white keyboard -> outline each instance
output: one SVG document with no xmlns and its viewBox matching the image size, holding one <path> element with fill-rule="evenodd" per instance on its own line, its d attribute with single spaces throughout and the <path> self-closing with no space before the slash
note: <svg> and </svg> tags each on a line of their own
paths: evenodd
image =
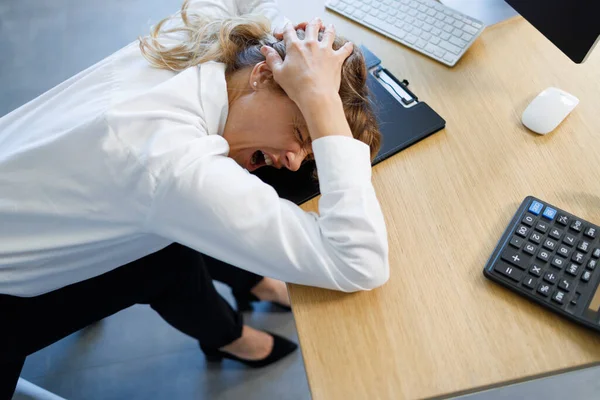
<svg viewBox="0 0 600 400">
<path fill-rule="evenodd" d="M 484 24 L 480 21 L 456 11 L 439 3 L 435 0 L 330 0 L 326 7 L 386 36 L 402 44 L 426 55 L 448 66 L 454 66 L 484 29 Z"/>
</svg>

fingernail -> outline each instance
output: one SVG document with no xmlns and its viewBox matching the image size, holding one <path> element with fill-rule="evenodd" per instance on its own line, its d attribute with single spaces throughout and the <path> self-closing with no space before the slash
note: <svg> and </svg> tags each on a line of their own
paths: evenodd
<svg viewBox="0 0 600 400">
<path fill-rule="evenodd" d="M 318 23 L 321 23 L 322 22 L 320 18 L 318 17 L 316 17 L 312 20 Z"/>
</svg>

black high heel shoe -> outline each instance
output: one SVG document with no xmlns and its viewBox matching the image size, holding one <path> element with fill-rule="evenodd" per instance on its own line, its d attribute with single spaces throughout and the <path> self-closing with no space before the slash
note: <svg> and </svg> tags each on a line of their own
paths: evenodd
<svg viewBox="0 0 600 400">
<path fill-rule="evenodd" d="M 263 359 L 257 360 L 249 360 L 240 358 L 229 353 L 218 350 L 204 348 L 200 346 L 205 355 L 207 362 L 219 362 L 223 359 L 228 359 L 237 361 L 251 368 L 262 368 L 278 361 L 290 354 L 298 348 L 297 344 L 276 334 L 269 332 L 265 332 L 272 336 L 274 340 L 273 347 L 270 354 Z"/>
<path fill-rule="evenodd" d="M 253 308 L 251 302 L 259 302 L 261 301 L 258 297 L 253 294 L 249 292 L 243 292 L 245 293 L 237 292 L 233 291 L 233 295 L 236 301 L 237 307 L 239 312 L 253 311 Z M 275 302 L 270 302 L 276 305 L 280 308 L 285 311 L 291 311 L 291 307 Z"/>
</svg>

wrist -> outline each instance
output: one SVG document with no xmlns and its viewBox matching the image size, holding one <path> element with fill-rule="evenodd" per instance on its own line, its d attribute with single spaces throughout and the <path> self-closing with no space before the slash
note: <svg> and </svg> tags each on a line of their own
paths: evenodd
<svg viewBox="0 0 600 400">
<path fill-rule="evenodd" d="M 333 135 L 343 135 L 353 137 L 345 115 L 342 101 L 337 93 L 329 94 L 314 95 L 304 102 L 297 104 L 304 117 L 312 139 L 315 140 L 321 137 Z"/>
</svg>

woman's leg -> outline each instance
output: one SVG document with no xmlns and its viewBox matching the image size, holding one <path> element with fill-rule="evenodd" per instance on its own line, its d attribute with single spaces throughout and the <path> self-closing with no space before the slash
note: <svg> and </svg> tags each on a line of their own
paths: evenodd
<svg viewBox="0 0 600 400">
<path fill-rule="evenodd" d="M 25 357 L 95 322 L 137 303 L 148 303 L 168 322 L 181 331 L 199 340 L 204 348 L 221 348 L 241 338 L 243 326 L 242 319 L 216 291 L 202 261 L 201 254 L 180 245 L 174 244 L 160 251 L 94 278 L 65 287 L 39 296 L 27 298 L 4 295 L 0 295 L 0 374 L 0 398 L 11 398 L 3 394 L 13 391 Z"/>
<path fill-rule="evenodd" d="M 226 263 L 209 256 L 203 255 L 204 261 L 207 269 L 212 278 L 225 284 L 230 286 L 238 304 L 238 310 L 243 311 L 251 309 L 249 302 L 259 300 L 275 302 L 286 307 L 290 306 L 289 298 L 286 286 L 284 282 L 270 278 L 261 276 Z"/>
</svg>

